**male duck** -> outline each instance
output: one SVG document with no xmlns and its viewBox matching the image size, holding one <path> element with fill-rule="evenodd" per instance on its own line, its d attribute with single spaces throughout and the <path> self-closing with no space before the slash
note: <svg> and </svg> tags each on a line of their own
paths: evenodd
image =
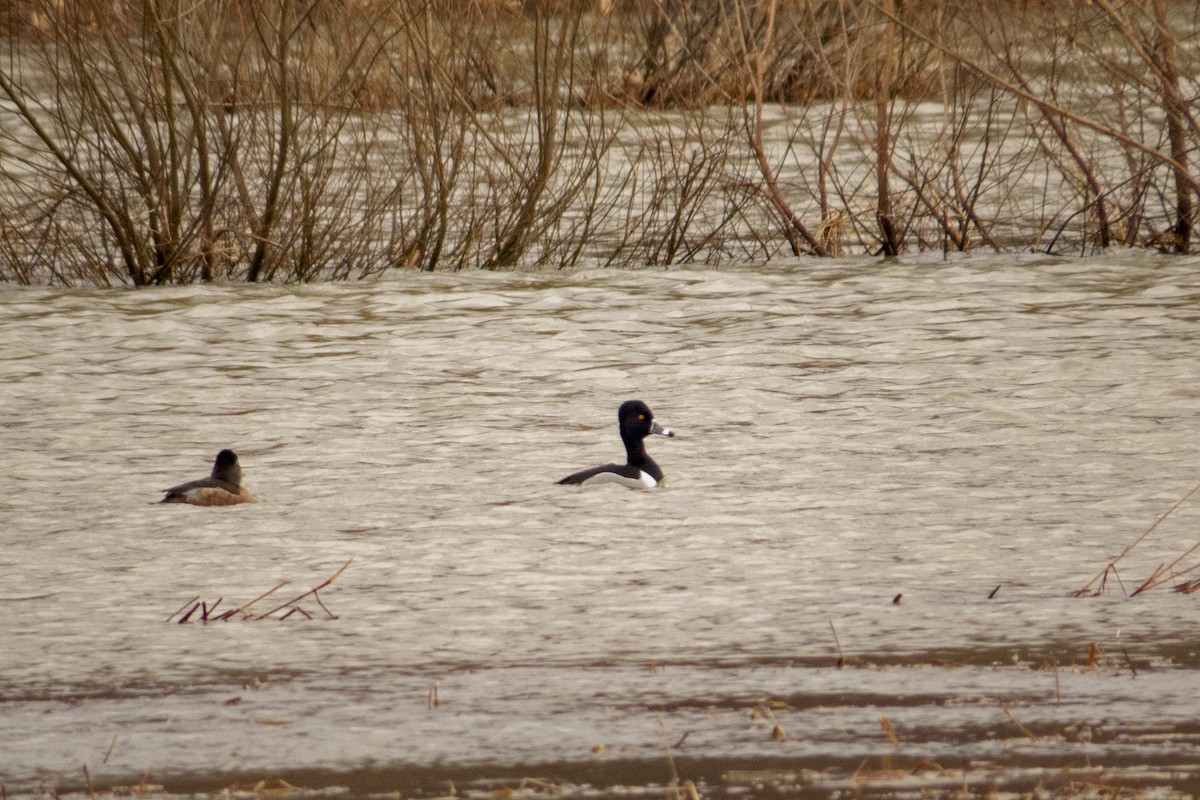
<svg viewBox="0 0 1200 800">
<path fill-rule="evenodd" d="M 627 461 L 624 465 L 611 463 L 580 471 L 560 480 L 558 484 L 589 485 L 608 483 L 617 483 L 632 488 L 652 488 L 660 484 L 664 478 L 662 470 L 646 453 L 644 440 L 650 433 L 673 437 L 674 433 L 655 421 L 651 409 L 641 400 L 628 400 L 621 405 L 618 412 L 620 434 L 627 452 Z"/>
</svg>

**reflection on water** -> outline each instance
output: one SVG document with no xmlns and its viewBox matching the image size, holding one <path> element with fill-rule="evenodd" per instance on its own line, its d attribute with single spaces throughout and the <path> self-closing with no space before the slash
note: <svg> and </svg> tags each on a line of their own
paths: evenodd
<svg viewBox="0 0 1200 800">
<path fill-rule="evenodd" d="M 866 767 L 886 791 L 888 770 L 936 762 L 904 786 L 1000 785 L 1014 790 L 1065 767 L 1100 769 L 1098 780 L 1186 788 L 1197 764 L 1195 596 L 1156 590 L 1134 600 L 1068 596 L 1194 485 L 1199 411 L 1200 260 L 1121 255 L 1085 261 L 797 262 L 769 271 L 598 272 L 545 275 L 405 275 L 381 283 L 299 287 L 196 287 L 136 292 L 6 290 L 0 310 L 0 422 L 8 490 L 0 499 L 0 673 L 3 677 L 0 778 L 12 793 L 38 785 L 80 786 L 82 762 L 96 781 L 127 782 L 147 773 L 211 788 L 243 775 L 326 775 L 313 781 L 391 792 L 415 769 L 427 781 L 507 775 L 519 765 L 559 764 L 548 773 L 598 785 L 668 781 L 664 743 L 707 794 L 806 785 L 833 792 Z M 678 437 L 648 443 L 668 478 L 662 491 L 578 490 L 553 484 L 570 470 L 621 456 L 616 406 L 639 396 Z M 280 601 L 319 584 L 352 558 L 312 620 L 168 624 L 189 598 L 243 604 L 284 581 Z M 221 509 L 156 505 L 163 488 L 206 473 L 218 448 L 236 449 L 258 504 Z M 1194 544 L 1200 510 L 1186 503 L 1120 565 L 1127 589 Z"/>
</svg>

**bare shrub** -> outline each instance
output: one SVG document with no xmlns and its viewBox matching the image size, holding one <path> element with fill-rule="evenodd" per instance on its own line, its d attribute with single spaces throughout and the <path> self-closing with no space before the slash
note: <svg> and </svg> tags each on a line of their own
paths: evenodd
<svg viewBox="0 0 1200 800">
<path fill-rule="evenodd" d="M 299 281 L 364 277 L 394 268 L 448 269 L 770 260 L 778 255 L 1027 249 L 1082 253 L 1120 245 L 1194 252 L 1200 144 L 1200 35 L 1195 5 L 1171 0 L 1022 3 L 946 0 L 924 5 L 880 0 L 772 0 L 752 5 L 672 0 L 530 3 L 353 0 L 336 6 L 292 0 L 144 0 L 10 0 L 0 5 L 0 30 L 8 49 L 0 71 L 0 281 L 147 285 L 195 281 Z"/>
<path fill-rule="evenodd" d="M 19 155 L 22 171 L 5 170 L 2 194 L 18 212 L 10 218 L 8 232 L 53 250 L 54 260 L 88 265 L 80 277 L 95 283 L 126 282 L 143 285 L 195 280 L 271 280 L 283 274 L 295 280 L 323 276 L 330 264 L 363 260 L 354 243 L 367 240 L 356 221 L 370 218 L 351 213 L 367 170 L 344 150 L 357 109 L 350 105 L 370 64 L 379 57 L 378 43 L 368 36 L 343 49 L 291 2 L 251 4 L 228 8 L 220 1 L 179 6 L 165 0 L 138 5 L 137 13 L 97 14 L 88 30 L 77 29 L 65 7 L 48 0 L 35 0 L 47 27 L 42 36 L 16 41 L 18 70 L 0 70 L 0 89 L 13 105 L 22 126 L 5 137 L 6 148 Z"/>
<path fill-rule="evenodd" d="M 1196 215 L 1191 200 L 1198 189 L 1188 162 L 1200 141 L 1194 121 L 1182 110 L 1200 96 L 1195 80 L 1185 86 L 1180 74 L 1196 74 L 1196 20 L 1171 19 L 1164 4 L 1154 4 L 1151 11 L 1133 3 L 1118 8 L 1105 1 L 1094 6 L 1073 4 L 1019 5 L 1000 3 L 969 4 L 957 15 L 959 36 L 953 48 L 939 40 L 944 53 L 1002 91 L 1015 102 L 1014 116 L 1025 118 L 1024 146 L 1037 148 L 1028 158 L 1054 170 L 1054 179 L 1040 185 L 1049 215 L 1044 226 L 1048 238 L 1033 240 L 1047 250 L 1062 249 L 1064 242 L 1082 252 L 1115 244 L 1159 243 L 1166 232 L 1173 248 L 1186 251 Z M 1151 212 L 1155 198 L 1173 195 L 1174 214 L 1164 214 L 1170 203 L 1160 203 L 1161 211 Z M 1190 31 L 1190 47 L 1178 47 L 1176 30 Z M 1152 219 L 1158 228 L 1139 233 Z M 1179 62 L 1190 65 L 1180 73 Z"/>
</svg>

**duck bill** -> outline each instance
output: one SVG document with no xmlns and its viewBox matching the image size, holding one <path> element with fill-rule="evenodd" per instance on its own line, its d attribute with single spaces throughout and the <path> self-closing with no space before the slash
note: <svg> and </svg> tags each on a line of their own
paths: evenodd
<svg viewBox="0 0 1200 800">
<path fill-rule="evenodd" d="M 653 434 L 663 435 L 668 437 L 672 437 L 675 435 L 673 431 L 660 425 L 656 420 L 651 422 L 650 432 Z"/>
</svg>

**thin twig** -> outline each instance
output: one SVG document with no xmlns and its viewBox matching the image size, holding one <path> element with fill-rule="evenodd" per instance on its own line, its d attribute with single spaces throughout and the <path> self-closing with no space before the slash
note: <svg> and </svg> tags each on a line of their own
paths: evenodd
<svg viewBox="0 0 1200 800">
<path fill-rule="evenodd" d="M 1008 717 L 1020 731 L 1024 735 L 1032 741 L 1036 742 L 1041 740 L 1038 736 L 1019 721 L 1015 717 L 1007 707 L 1003 707 L 1004 712 Z"/>
<path fill-rule="evenodd" d="M 306 597 L 315 593 L 333 583 L 352 562 L 354 558 L 351 558 L 329 578 L 320 584 L 267 612 L 254 618 L 257 619 L 263 619 L 282 609 L 293 605 Z"/>
<path fill-rule="evenodd" d="M 1036 106 L 1044 113 L 1054 113 L 1116 141 L 1138 150 L 1166 164 L 1178 173 L 1185 170 L 1182 164 L 1170 155 L 1134 138 L 1022 89 L 961 54 L 942 41 L 918 30 L 881 6 L 873 0 L 868 0 L 868 4 L 876 11 L 910 33 L 916 38 L 944 53 L 947 57 L 1007 92 Z M 1193 180 L 1192 185 L 1193 191 L 1200 188 Z"/>
<path fill-rule="evenodd" d="M 202 621 L 209 621 L 210 617 L 222 601 L 224 597 L 220 597 L 210 606 L 202 602 L 203 610 L 201 618 Z"/>
<path fill-rule="evenodd" d="M 882 714 L 879 719 L 881 726 L 885 734 L 893 746 L 898 749 L 901 747 L 901 743 L 888 717 Z"/>
<path fill-rule="evenodd" d="M 200 608 L 201 604 L 200 602 L 195 602 L 191 609 L 179 619 L 177 624 L 182 624 L 186 623 L 195 612 Z"/>
<path fill-rule="evenodd" d="M 235 612 L 244 612 L 249 607 L 273 593 L 287 584 L 287 581 L 282 581 L 273 588 L 262 594 L 245 604 L 236 609 Z"/>
<path fill-rule="evenodd" d="M 1124 648 L 1122 648 L 1122 652 L 1125 657 L 1128 666 L 1131 672 L 1133 678 L 1138 678 L 1138 672 L 1132 661 L 1131 657 L 1129 656 L 1128 651 Z"/>
<path fill-rule="evenodd" d="M 102 760 L 102 765 L 106 765 L 108 763 L 109 759 L 112 754 L 116 744 L 117 740 L 117 734 L 114 733 L 113 737 L 107 750 Z"/>
<path fill-rule="evenodd" d="M 1170 563 L 1163 566 L 1149 579 L 1132 594 L 1135 595 L 1146 589 L 1152 588 L 1162 583 L 1162 580 L 1155 580 L 1164 572 L 1169 571 L 1172 577 L 1176 577 L 1179 573 L 1175 573 L 1174 568 L 1178 563 L 1191 555 L 1200 548 L 1200 542 L 1190 548 Z M 1183 572 L 1189 571 L 1196 567 L 1190 567 L 1189 569 Z"/>
<path fill-rule="evenodd" d="M 663 735 L 663 743 L 666 750 L 666 754 L 670 773 L 670 786 L 677 787 L 679 782 L 679 778 L 674 759 L 667 729 L 664 722 L 661 713 L 657 717 L 658 722 Z"/>
<path fill-rule="evenodd" d="M 836 665 L 840 669 L 844 667 L 845 663 L 844 653 L 840 644 L 840 640 L 838 636 L 832 620 L 829 623 L 839 655 Z"/>
<path fill-rule="evenodd" d="M 195 603 L 200 600 L 200 596 L 196 596 L 181 606 L 178 610 L 168 617 L 167 622 L 171 621 L 174 617 L 182 612 L 191 605 Z"/>
<path fill-rule="evenodd" d="M 324 604 L 321 600 L 316 592 L 313 593 L 313 598 L 317 603 L 326 613 L 330 619 L 337 619 L 337 616 L 332 613 Z"/>
<path fill-rule="evenodd" d="M 1132 542 L 1115 558 L 1111 560 L 1102 571 L 1095 576 L 1086 584 L 1074 593 L 1077 596 L 1086 594 L 1094 584 L 1098 580 L 1104 576 L 1109 568 L 1113 567 L 1142 541 L 1176 510 L 1193 495 L 1200 490 L 1200 482 L 1174 504 Z"/>
</svg>

